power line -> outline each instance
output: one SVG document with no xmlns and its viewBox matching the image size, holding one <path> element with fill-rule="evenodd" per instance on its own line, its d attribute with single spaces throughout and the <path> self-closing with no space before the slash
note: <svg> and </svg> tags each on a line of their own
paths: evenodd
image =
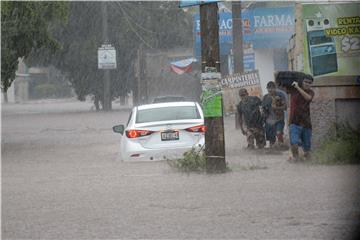
<svg viewBox="0 0 360 240">
<path fill-rule="evenodd" d="M 145 28 L 139 24 L 135 21 L 133 19 L 130 14 L 126 13 L 126 10 L 125 12 L 128 17 L 128 18 L 133 20 L 132 23 L 133 23 L 144 31 L 152 34 L 156 34 L 158 33 L 149 30 Z M 117 4 L 119 5 L 118 1 Z"/>
<path fill-rule="evenodd" d="M 131 29 L 140 40 L 147 46 L 152 49 L 153 49 L 153 47 L 145 41 L 134 28 L 131 23 L 127 16 L 126 12 L 125 12 L 120 3 L 121 2 L 116 2 L 116 3 L 120 8 L 122 12 L 124 17 L 128 24 Z"/>
<path fill-rule="evenodd" d="M 152 11 L 165 11 L 163 10 L 170 11 L 179 11 L 179 9 L 182 10 L 178 7 L 174 8 L 165 8 L 167 7 L 162 8 L 162 7 L 160 4 L 158 8 L 155 8 L 147 7 L 143 5 L 139 4 L 140 5 L 136 5 L 142 8 L 143 9 L 149 10 Z M 133 5 L 128 2 L 124 2 L 126 1 L 123 2 L 121 3 L 128 6 Z"/>
</svg>

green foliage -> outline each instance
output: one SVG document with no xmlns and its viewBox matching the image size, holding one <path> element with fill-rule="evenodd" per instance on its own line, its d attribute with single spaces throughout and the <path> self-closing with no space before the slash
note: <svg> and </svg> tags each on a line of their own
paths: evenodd
<svg viewBox="0 0 360 240">
<path fill-rule="evenodd" d="M 1 86 L 3 92 L 6 92 L 15 78 L 15 73 L 17 69 L 19 58 L 27 58 L 32 50 L 43 48 L 48 49 L 53 52 L 60 47 L 59 43 L 53 38 L 50 31 L 54 22 L 61 21 L 65 21 L 67 16 L 67 2 L 32 2 L 28 1 L 24 2 L 14 1 L 2 1 L 1 4 Z"/>
<path fill-rule="evenodd" d="M 69 3 L 70 10 L 68 24 L 64 26 L 58 25 L 54 35 L 63 46 L 54 55 L 45 49 L 32 52 L 31 63 L 46 64 L 52 64 L 66 74 L 79 99 L 84 100 L 87 95 L 93 95 L 97 99 L 103 99 L 103 70 L 99 70 L 97 64 L 97 50 L 103 43 L 102 20 L 102 4 L 106 3 L 108 11 L 108 42 L 112 44 L 117 51 L 117 69 L 110 70 L 111 88 L 112 98 L 125 95 L 133 88 L 134 78 L 134 65 L 140 45 L 146 49 L 163 49 L 186 46 L 191 47 L 192 39 L 192 22 L 191 15 L 184 13 L 178 6 L 177 2 L 138 2 L 116 1 L 98 2 L 74 1 Z"/>
<path fill-rule="evenodd" d="M 192 149 L 184 153 L 182 158 L 175 160 L 167 160 L 168 164 L 172 167 L 184 172 L 205 172 L 206 168 L 206 157 L 204 151 L 193 148 Z"/>
<path fill-rule="evenodd" d="M 338 164 L 360 164 L 360 126 L 356 129 L 347 124 L 334 124 L 330 130 L 327 137 L 321 144 L 319 148 L 315 150 L 313 155 L 314 163 L 321 164 L 327 164 L 331 165 Z"/>
</svg>

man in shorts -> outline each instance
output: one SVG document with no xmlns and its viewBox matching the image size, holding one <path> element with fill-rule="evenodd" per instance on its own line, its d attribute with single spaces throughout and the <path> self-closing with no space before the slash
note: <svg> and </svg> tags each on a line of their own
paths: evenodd
<svg viewBox="0 0 360 240">
<path fill-rule="evenodd" d="M 304 152 L 304 158 L 309 160 L 310 156 L 312 131 L 310 112 L 310 104 L 314 96 L 314 93 L 311 89 L 311 85 L 313 81 L 313 76 L 306 74 L 300 86 L 298 82 L 292 82 L 293 88 L 290 89 L 291 98 L 290 99 L 290 118 L 289 120 L 290 140 L 292 156 L 289 160 L 292 161 L 299 161 L 299 146 L 301 146 Z"/>
</svg>

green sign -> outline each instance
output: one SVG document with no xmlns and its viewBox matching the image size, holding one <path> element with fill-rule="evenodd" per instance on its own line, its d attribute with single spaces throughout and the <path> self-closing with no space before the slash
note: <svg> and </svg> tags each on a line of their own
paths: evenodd
<svg viewBox="0 0 360 240">
<path fill-rule="evenodd" d="M 202 106 L 204 114 L 204 117 L 222 117 L 223 113 L 222 108 L 222 97 L 221 92 L 219 92 L 217 93 L 210 90 L 205 90 L 207 91 L 203 91 L 202 100 Z"/>
<path fill-rule="evenodd" d="M 360 3 L 341 3 L 337 4 L 309 4 L 303 5 L 302 13 L 304 22 L 304 72 L 312 74 L 314 76 L 356 76 L 360 75 L 360 12 Z"/>
</svg>

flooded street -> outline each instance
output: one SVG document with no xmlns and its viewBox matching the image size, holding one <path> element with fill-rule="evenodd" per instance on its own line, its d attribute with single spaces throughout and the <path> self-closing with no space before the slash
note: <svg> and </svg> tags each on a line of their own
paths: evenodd
<svg viewBox="0 0 360 240">
<path fill-rule="evenodd" d="M 306 164 L 292 164 L 287 162 L 288 153 L 270 154 L 245 151 L 246 141 L 239 130 L 235 130 L 234 117 L 225 117 L 225 132 L 226 158 L 231 171 L 224 174 L 184 174 L 171 169 L 166 162 L 144 162 L 136 163 L 122 162 L 119 155 L 120 135 L 112 133 L 112 126 L 127 121 L 129 109 L 114 106 L 114 111 L 105 113 L 92 110 L 92 103 L 69 100 L 37 103 L 2 105 L 2 239 L 124 239 L 128 238 L 175 239 L 315 239 L 349 239 L 356 227 L 360 227 L 359 181 L 360 166 L 321 166 Z"/>
</svg>

